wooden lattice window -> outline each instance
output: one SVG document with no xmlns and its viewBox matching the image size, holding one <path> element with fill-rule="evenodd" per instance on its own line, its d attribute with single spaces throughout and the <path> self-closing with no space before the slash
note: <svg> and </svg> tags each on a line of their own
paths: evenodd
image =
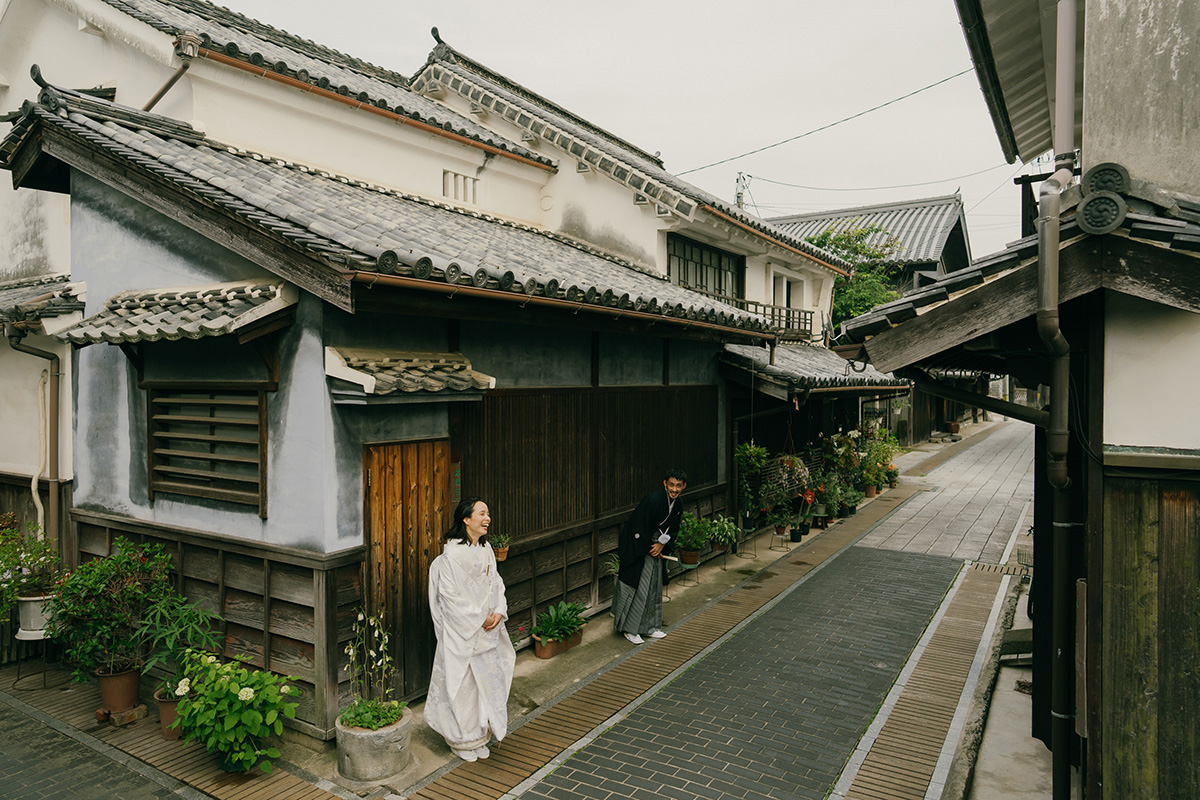
<svg viewBox="0 0 1200 800">
<path fill-rule="evenodd" d="M 217 388 L 206 389 L 161 387 L 149 390 L 149 488 L 151 502 L 158 491 L 255 506 L 262 518 L 267 516 L 266 402 L 264 389 Z"/>
</svg>

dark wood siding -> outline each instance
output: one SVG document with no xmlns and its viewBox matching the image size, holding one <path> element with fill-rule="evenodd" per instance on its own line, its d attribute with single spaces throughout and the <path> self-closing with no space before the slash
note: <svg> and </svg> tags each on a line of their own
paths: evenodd
<svg viewBox="0 0 1200 800">
<path fill-rule="evenodd" d="M 1200 483 L 1108 476 L 1105 487 L 1104 599 L 1101 626 L 1101 719 L 1105 744 L 1102 768 L 1103 797 L 1200 797 L 1200 728 L 1195 711 L 1200 707 Z"/>
</svg>

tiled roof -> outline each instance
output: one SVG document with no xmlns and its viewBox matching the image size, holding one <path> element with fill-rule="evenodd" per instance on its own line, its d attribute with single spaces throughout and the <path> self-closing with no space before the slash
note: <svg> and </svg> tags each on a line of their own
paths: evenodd
<svg viewBox="0 0 1200 800">
<path fill-rule="evenodd" d="M 472 369 L 470 361 L 459 353 L 342 348 L 326 347 L 326 375 L 359 384 L 367 395 L 385 395 L 396 393 L 478 392 L 495 387 L 495 378 Z"/>
<path fill-rule="evenodd" d="M 1098 183 L 1091 185 L 1093 169 L 1084 176 L 1083 185 L 1070 187 L 1063 195 L 1059 243 L 1064 246 L 1072 239 L 1119 230 L 1130 238 L 1155 242 L 1181 252 L 1200 253 L 1200 201 L 1163 191 L 1153 184 L 1125 177 L 1120 193 L 1103 189 L 1103 179 L 1124 168 L 1098 164 L 1097 178 Z M 970 268 L 949 274 L 933 283 L 891 302 L 879 306 L 841 325 L 837 341 L 858 343 L 920 315 L 927 310 L 971 292 L 988 282 L 1036 260 L 1038 253 L 1037 234 L 1013 242 L 1006 249 L 974 261 Z"/>
<path fill-rule="evenodd" d="M 79 345 L 103 342 L 114 343 L 202 338 L 230 334 L 270 314 L 295 304 L 296 292 L 285 285 L 248 281 L 187 288 L 144 290 L 122 292 L 108 299 L 103 310 L 58 334 L 58 338 Z"/>
<path fill-rule="evenodd" d="M 398 114 L 548 165 L 552 162 L 520 145 L 506 139 L 448 108 L 409 90 L 404 76 L 270 26 L 202 0 L 102 0 L 108 5 L 173 37 L 189 31 L 200 36 L 205 49 L 219 52 L 267 71 L 280 74 Z"/>
<path fill-rule="evenodd" d="M 26 278 L 0 283 L 0 322 L 21 323 L 30 323 L 47 318 L 68 314 L 83 310 L 82 285 L 70 282 L 68 275 L 52 275 Z"/>
<path fill-rule="evenodd" d="M 465 98 L 485 112 L 502 117 L 536 137 L 551 143 L 578 163 L 585 164 L 628 186 L 657 205 L 687 219 L 693 218 L 701 206 L 707 206 L 742 225 L 841 270 L 850 268 L 845 261 L 721 200 L 667 172 L 658 158 L 650 155 L 452 49 L 441 42 L 431 54 L 427 63 L 413 78 L 412 87 L 417 92 L 451 91 Z"/>
<path fill-rule="evenodd" d="M 764 331 L 769 325 L 762 317 L 709 298 L 575 240 L 550 231 L 492 217 L 213 142 L 193 132 L 179 133 L 161 123 L 164 119 L 64 90 L 46 89 L 42 95 L 56 110 L 32 103 L 0 146 L 0 161 L 11 158 L 37 124 L 56 126 L 80 144 L 117 158 L 131 176 L 146 172 L 191 194 L 197 200 L 259 227 L 265 235 L 290 241 L 329 265 L 334 280 L 348 280 L 348 270 L 386 273 L 550 298 L 577 306 L 587 304 L 679 317 L 733 329 Z M 288 274 L 283 277 L 304 287 L 305 276 Z"/>
<path fill-rule="evenodd" d="M 965 228 L 965 219 L 961 195 L 957 193 L 948 196 L 773 218 L 768 221 L 798 238 L 806 239 L 832 228 L 835 233 L 853 227 L 880 226 L 885 232 L 875 233 L 866 241 L 870 244 L 881 244 L 891 235 L 899 241 L 899 247 L 887 260 L 894 263 L 939 262 L 947 240 L 955 225 L 961 222 Z"/>
<path fill-rule="evenodd" d="M 869 387 L 907 387 L 909 382 L 878 371 L 868 364 L 862 369 L 824 347 L 804 344 L 783 344 L 775 348 L 775 364 L 770 364 L 771 352 L 769 348 L 750 345 L 726 344 L 721 355 L 722 361 L 787 386 L 792 391 Z"/>
</svg>

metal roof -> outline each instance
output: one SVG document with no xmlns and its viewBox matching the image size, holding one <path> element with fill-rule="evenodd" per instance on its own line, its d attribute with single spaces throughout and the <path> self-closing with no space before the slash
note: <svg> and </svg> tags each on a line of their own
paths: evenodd
<svg viewBox="0 0 1200 800">
<path fill-rule="evenodd" d="M 1056 5 L 1052 0 L 955 0 L 969 51 L 1006 160 L 1011 163 L 1018 159 L 1027 162 L 1052 149 L 1052 127 L 1054 108 Z M 1085 0 L 1077 0 L 1076 97 L 1082 97 Z M 1082 142 L 1082 105 L 1080 101 L 1076 106 L 1074 140 L 1077 145 Z"/>
<path fill-rule="evenodd" d="M 141 290 L 118 293 L 107 300 L 102 310 L 58 334 L 57 338 L 79 345 L 105 342 L 114 344 L 164 340 L 197 339 L 233 333 L 260 319 L 294 304 L 297 296 L 295 290 L 283 284 L 277 285 L 248 281 L 183 288 Z"/>
<path fill-rule="evenodd" d="M 887 258 L 889 262 L 909 264 L 940 261 L 943 249 L 956 224 L 961 226 L 966 241 L 966 225 L 961 194 L 954 194 L 945 196 L 773 218 L 768 221 L 799 239 L 818 235 L 829 229 L 837 232 L 850 228 L 876 226 L 883 228 L 884 232 L 874 234 L 866 240 L 871 244 L 882 244 L 891 235 L 899 241 L 899 249 Z"/>
</svg>

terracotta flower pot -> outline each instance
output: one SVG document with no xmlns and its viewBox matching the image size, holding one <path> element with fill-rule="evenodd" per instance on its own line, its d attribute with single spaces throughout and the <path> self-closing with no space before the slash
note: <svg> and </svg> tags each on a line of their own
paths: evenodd
<svg viewBox="0 0 1200 800">
<path fill-rule="evenodd" d="M 582 631 L 577 631 L 570 639 L 564 640 L 556 640 L 548 643 L 544 643 L 541 638 L 535 635 L 533 637 L 535 644 L 535 654 L 537 658 L 549 659 L 574 647 L 582 642 Z"/>
<path fill-rule="evenodd" d="M 874 498 L 877 494 L 877 487 L 874 485 L 867 485 L 865 488 L 865 494 L 866 498 Z"/>
<path fill-rule="evenodd" d="M 499 547 L 497 548 L 493 548 L 495 557 L 498 562 L 505 561 L 508 555 L 509 547 Z"/>
<path fill-rule="evenodd" d="M 135 707 L 138 703 L 141 671 L 138 667 L 118 673 L 110 674 L 98 672 L 97 676 L 99 680 L 101 697 L 101 708 L 113 713 L 126 711 Z"/>
<path fill-rule="evenodd" d="M 694 565 L 698 564 L 699 556 L 699 551 L 680 550 L 679 559 L 680 557 L 680 563 L 686 565 Z"/>
<path fill-rule="evenodd" d="M 160 730 L 162 737 L 167 740 L 177 740 L 181 738 L 182 731 L 179 727 L 171 728 L 177 716 L 177 707 L 181 699 L 160 689 L 154 692 L 154 698 L 157 702 L 159 710 Z"/>
</svg>

